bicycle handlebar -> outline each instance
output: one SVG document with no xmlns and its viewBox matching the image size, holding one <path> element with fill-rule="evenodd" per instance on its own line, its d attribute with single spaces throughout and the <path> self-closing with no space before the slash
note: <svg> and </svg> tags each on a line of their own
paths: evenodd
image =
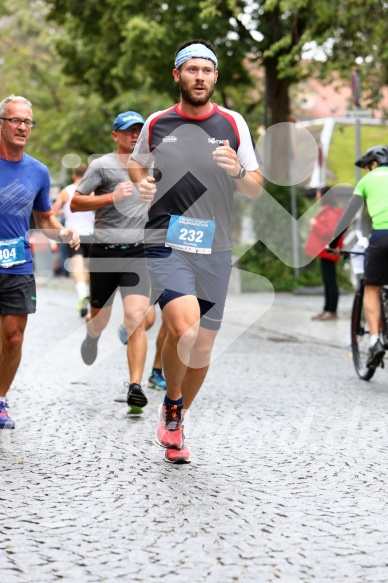
<svg viewBox="0 0 388 583">
<path fill-rule="evenodd" d="M 340 255 L 344 257 L 345 259 L 349 259 L 351 255 L 360 256 L 361 256 L 365 255 L 365 251 L 361 251 L 344 250 L 340 250 Z"/>
</svg>

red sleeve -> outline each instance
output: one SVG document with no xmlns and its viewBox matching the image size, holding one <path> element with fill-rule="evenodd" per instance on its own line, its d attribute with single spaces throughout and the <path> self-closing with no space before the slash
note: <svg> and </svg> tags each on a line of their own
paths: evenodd
<svg viewBox="0 0 388 583">
<path fill-rule="evenodd" d="M 320 213 L 315 217 L 316 221 L 314 228 L 315 234 L 320 238 L 324 239 L 331 236 L 340 218 L 343 213 L 343 209 L 330 207 L 326 205 Z"/>
</svg>

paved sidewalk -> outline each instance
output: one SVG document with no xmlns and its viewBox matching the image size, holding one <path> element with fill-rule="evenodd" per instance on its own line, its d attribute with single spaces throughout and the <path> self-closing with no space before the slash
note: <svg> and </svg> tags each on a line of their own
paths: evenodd
<svg viewBox="0 0 388 583">
<path fill-rule="evenodd" d="M 228 295 L 226 315 L 224 325 L 230 324 L 245 331 L 251 326 L 265 331 L 269 334 L 276 334 L 286 338 L 308 340 L 339 348 L 347 348 L 350 344 L 350 317 L 353 298 L 353 293 L 341 293 L 338 312 L 338 321 L 312 321 L 311 317 L 323 310 L 323 293 L 313 293 L 307 288 L 293 293 L 276 292 L 248 293 L 237 293 L 233 291 Z M 74 284 L 70 278 L 59 277 L 48 280 L 41 278 L 38 282 L 38 286 L 45 287 L 52 289 L 73 290 Z"/>
<path fill-rule="evenodd" d="M 353 298 L 353 294 L 343 294 L 340 299 L 338 313 L 338 320 L 328 321 L 313 321 L 311 317 L 322 311 L 323 300 L 321 295 L 304 295 L 276 292 L 272 306 L 260 317 L 255 326 L 270 333 L 274 333 L 295 339 L 308 340 L 334 347 L 347 348 L 350 344 L 350 317 Z M 269 302 L 270 299 L 267 294 L 243 294 L 234 298 L 234 302 L 240 302 L 250 306 L 256 302 Z"/>
<path fill-rule="evenodd" d="M 341 297 L 338 322 L 312 322 L 310 318 L 322 308 L 322 297 L 264 293 L 229 295 L 224 326 L 216 342 L 214 360 L 205 383 L 192 408 L 185 430 L 192 454 L 193 464 L 179 467 L 164 463 L 162 450 L 153 441 L 158 409 L 164 393 L 146 389 L 149 402 L 141 418 L 129 418 L 126 406 L 114 401 L 127 379 L 125 348 L 118 339 L 117 329 L 123 318 L 120 298 L 115 298 L 111 321 L 100 339 L 96 363 L 88 368 L 80 359 L 80 345 L 85 335 L 84 325 L 75 308 L 77 298 L 71 283 L 60 280 L 38 290 L 38 311 L 28 322 L 21 367 L 10 395 L 11 411 L 16 423 L 16 430 L 0 432 L 0 578 L 8 583 L 114 583 L 118 582 L 171 583 L 387 583 L 388 522 L 387 505 L 388 461 L 388 396 L 386 371 L 378 370 L 369 384 L 357 379 L 347 349 L 351 295 Z M 143 387 L 152 361 L 157 330 L 156 325 L 148 332 L 149 344 Z"/>
</svg>

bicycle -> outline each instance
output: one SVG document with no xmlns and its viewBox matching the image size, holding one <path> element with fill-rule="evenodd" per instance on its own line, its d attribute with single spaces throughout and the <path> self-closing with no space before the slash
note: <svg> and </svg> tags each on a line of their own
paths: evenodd
<svg viewBox="0 0 388 583">
<path fill-rule="evenodd" d="M 370 346 L 369 335 L 369 329 L 364 307 L 364 282 L 363 277 L 360 277 L 353 301 L 351 316 L 351 347 L 354 366 L 358 376 L 363 380 L 369 380 L 373 377 L 378 367 L 367 367 L 366 363 Z M 381 314 L 380 325 L 380 340 L 385 349 L 388 349 L 388 286 L 383 286 L 380 295 L 380 310 Z M 340 251 L 341 255 L 348 259 L 352 255 L 364 255 L 364 252 L 344 251 Z M 384 360 L 382 359 L 378 366 L 384 367 Z"/>
</svg>

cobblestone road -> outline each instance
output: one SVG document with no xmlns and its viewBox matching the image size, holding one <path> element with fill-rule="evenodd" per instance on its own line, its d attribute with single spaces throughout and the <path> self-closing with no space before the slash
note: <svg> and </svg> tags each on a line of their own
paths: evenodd
<svg viewBox="0 0 388 583">
<path fill-rule="evenodd" d="M 82 364 L 78 350 L 85 333 L 74 307 L 74 293 L 40 288 L 38 311 L 29 321 L 22 364 L 10 398 L 17 430 L 1 432 L 0 517 L 0 580 L 9 583 L 69 581 L 84 583 L 117 581 L 225 583 L 234 582 L 284 583 L 315 582 L 385 583 L 388 578 L 387 458 L 388 374 L 380 370 L 369 384 L 356 379 L 346 350 L 301 340 L 295 341 L 264 331 L 256 323 L 217 358 L 193 409 L 186 433 L 194 462 L 188 466 L 170 466 L 163 461 L 163 451 L 152 442 L 157 410 L 162 394 L 148 390 L 149 405 L 142 419 L 128 419 L 125 405 L 113 402 L 126 381 L 125 350 L 116 336 L 122 309 L 116 302 L 111 325 L 100 341 L 98 362 L 91 368 Z M 151 331 L 147 369 L 152 361 L 156 328 Z"/>
</svg>

